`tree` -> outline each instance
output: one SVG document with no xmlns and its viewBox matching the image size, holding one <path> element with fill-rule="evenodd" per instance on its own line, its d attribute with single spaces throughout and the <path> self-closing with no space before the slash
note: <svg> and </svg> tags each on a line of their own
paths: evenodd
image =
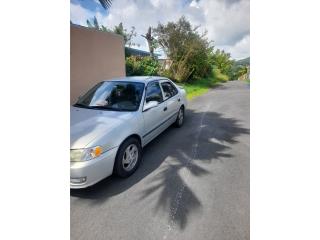
<svg viewBox="0 0 320 240">
<path fill-rule="evenodd" d="M 230 79 L 232 76 L 232 69 L 234 65 L 234 60 L 232 60 L 230 54 L 225 52 L 226 51 L 218 49 L 212 54 L 211 59 L 212 63 L 215 67 L 219 69 L 221 73 L 227 75 Z"/>
<path fill-rule="evenodd" d="M 246 66 L 240 66 L 237 72 L 238 74 L 238 76 L 240 76 L 244 75 L 248 73 L 248 67 Z"/>
<path fill-rule="evenodd" d="M 92 22 L 89 22 L 91 21 L 87 19 L 87 26 L 90 28 L 95 28 L 93 29 L 104 31 L 109 32 L 111 31 L 104 26 L 105 25 L 100 25 L 96 17 L 95 16 Z"/>
<path fill-rule="evenodd" d="M 176 22 L 169 22 L 165 25 L 159 23 L 157 27 L 153 29 L 153 31 L 158 43 L 173 62 L 170 68 L 173 78 L 178 81 L 185 81 L 198 78 L 207 77 L 211 72 L 212 68 L 209 57 L 213 50 L 212 42 L 208 41 L 206 37 L 206 32 L 201 35 L 197 32 L 198 27 L 192 27 L 189 21 L 183 16 Z"/>
<path fill-rule="evenodd" d="M 94 17 L 93 23 L 95 28 L 98 30 L 100 29 L 100 27 L 98 21 L 96 17 Z"/>
<path fill-rule="evenodd" d="M 92 23 L 87 19 L 87 21 L 86 22 L 88 27 L 90 28 L 94 28 L 93 25 L 94 24 L 90 24 Z"/>
<path fill-rule="evenodd" d="M 248 65 L 235 65 L 235 67 L 233 69 L 233 78 L 235 79 L 246 78 L 248 77 L 249 67 Z"/>
<path fill-rule="evenodd" d="M 131 31 L 128 33 L 126 28 L 125 30 L 121 21 L 120 24 L 114 27 L 113 30 L 108 29 L 107 27 L 99 23 L 96 17 L 94 17 L 92 22 L 89 21 L 91 20 L 87 20 L 87 25 L 89 28 L 93 28 L 97 30 L 108 32 L 112 32 L 120 35 L 123 36 L 125 45 L 130 47 L 131 46 L 139 46 L 139 45 L 132 42 L 132 38 L 136 36 L 135 27 L 131 27 Z"/>
<path fill-rule="evenodd" d="M 147 33 L 144 35 L 140 35 L 143 37 L 147 40 L 150 54 L 151 57 L 154 58 L 154 51 L 158 46 L 156 39 L 153 37 L 151 31 L 152 31 L 151 27 L 149 27 Z"/>
<path fill-rule="evenodd" d="M 138 47 L 139 45 L 132 42 L 132 38 L 136 36 L 135 27 L 132 26 L 130 32 L 127 32 L 127 29 L 124 28 L 122 22 L 120 22 L 120 24 L 114 27 L 113 32 L 117 34 L 122 35 L 124 39 L 125 45 L 129 47 L 137 45 Z"/>
</svg>

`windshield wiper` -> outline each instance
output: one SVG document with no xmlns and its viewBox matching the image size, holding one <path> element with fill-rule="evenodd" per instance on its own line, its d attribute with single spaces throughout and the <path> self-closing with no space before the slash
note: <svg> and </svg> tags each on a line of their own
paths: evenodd
<svg viewBox="0 0 320 240">
<path fill-rule="evenodd" d="M 77 103 L 72 106 L 78 107 L 90 109 L 97 109 L 104 110 L 119 111 L 123 112 L 126 111 L 133 111 L 129 109 L 118 108 L 114 108 L 109 106 L 90 106 L 79 103 Z"/>
<path fill-rule="evenodd" d="M 105 106 L 90 106 L 91 109 L 99 109 L 106 110 L 121 111 L 128 111 L 130 110 L 120 108 L 116 108 Z"/>
<path fill-rule="evenodd" d="M 77 103 L 72 106 L 76 107 L 89 108 L 91 107 L 80 103 Z"/>
</svg>

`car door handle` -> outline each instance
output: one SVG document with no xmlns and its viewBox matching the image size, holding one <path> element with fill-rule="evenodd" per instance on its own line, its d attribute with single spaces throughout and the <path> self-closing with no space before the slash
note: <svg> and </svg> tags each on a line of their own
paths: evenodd
<svg viewBox="0 0 320 240">
<path fill-rule="evenodd" d="M 167 111 L 167 107 L 166 106 L 163 110 L 163 111 Z"/>
<path fill-rule="evenodd" d="M 180 102 L 180 98 L 179 97 L 178 102 Z"/>
</svg>

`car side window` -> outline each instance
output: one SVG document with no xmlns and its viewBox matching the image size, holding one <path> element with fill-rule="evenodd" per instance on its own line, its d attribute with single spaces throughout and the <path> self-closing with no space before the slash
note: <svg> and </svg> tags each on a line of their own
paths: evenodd
<svg viewBox="0 0 320 240">
<path fill-rule="evenodd" d="M 176 88 L 171 84 L 173 83 L 168 82 L 164 82 L 162 83 L 161 84 L 162 88 L 164 92 L 165 97 L 166 99 L 171 97 L 177 94 L 178 92 Z"/>
<path fill-rule="evenodd" d="M 173 95 L 174 95 L 178 94 L 178 90 L 177 89 L 173 84 L 169 82 L 169 84 L 172 88 Z"/>
<path fill-rule="evenodd" d="M 155 101 L 159 102 L 159 103 L 163 101 L 163 100 L 162 92 L 160 86 L 158 82 L 153 82 L 148 84 L 146 92 L 146 103 L 150 102 L 151 101 Z"/>
</svg>

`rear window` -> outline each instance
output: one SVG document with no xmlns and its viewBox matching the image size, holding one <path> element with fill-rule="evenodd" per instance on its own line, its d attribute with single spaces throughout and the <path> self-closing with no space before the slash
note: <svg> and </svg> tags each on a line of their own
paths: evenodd
<svg viewBox="0 0 320 240">
<path fill-rule="evenodd" d="M 174 85 L 172 83 L 168 82 L 164 82 L 162 83 L 161 84 L 162 88 L 164 92 L 165 97 L 168 98 L 169 98 L 176 95 L 178 92 L 178 91 Z"/>
</svg>

